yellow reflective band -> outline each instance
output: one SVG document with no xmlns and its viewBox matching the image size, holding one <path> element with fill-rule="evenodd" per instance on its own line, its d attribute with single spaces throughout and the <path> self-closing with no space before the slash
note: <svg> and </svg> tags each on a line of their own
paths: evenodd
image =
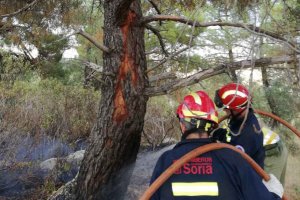
<svg viewBox="0 0 300 200">
<path fill-rule="evenodd" d="M 273 132 L 269 139 L 266 143 L 266 145 L 267 145 L 271 144 L 273 140 L 274 140 L 277 135 L 275 132 Z"/>
<path fill-rule="evenodd" d="M 202 103 L 201 99 L 199 95 L 195 93 L 192 93 L 189 95 L 193 96 L 194 99 L 197 104 L 201 105 Z"/>
<path fill-rule="evenodd" d="M 195 127 L 199 128 L 200 124 L 200 120 L 197 120 L 197 126 Z"/>
<path fill-rule="evenodd" d="M 218 196 L 219 194 L 218 186 L 217 182 L 194 182 L 190 183 L 184 182 L 175 182 L 177 183 L 172 183 L 172 187 L 173 195 L 176 196 Z"/>
<path fill-rule="evenodd" d="M 226 135 L 226 142 L 228 142 L 228 144 L 231 140 L 230 132 L 227 132 Z M 228 130 L 227 129 L 227 131 L 228 131 Z"/>
<path fill-rule="evenodd" d="M 228 96 L 231 95 L 235 95 L 243 97 L 247 97 L 248 96 L 244 93 L 236 90 L 230 90 L 228 91 L 227 91 L 223 94 L 221 98 L 224 99 Z"/>
<path fill-rule="evenodd" d="M 218 117 L 216 115 L 212 114 L 211 113 L 211 118 L 214 122 L 218 123 Z"/>
<path fill-rule="evenodd" d="M 262 130 L 264 136 L 264 140 L 263 144 L 264 146 L 266 145 L 273 144 L 277 143 L 280 139 L 278 134 L 269 129 L 265 127 L 263 127 Z"/>
<path fill-rule="evenodd" d="M 189 110 L 184 104 L 183 107 L 182 111 L 184 116 L 189 117 L 203 116 L 208 115 L 208 113 L 199 111 L 195 111 Z"/>
<path fill-rule="evenodd" d="M 211 126 L 211 124 L 210 123 L 206 123 L 205 127 L 205 131 L 208 131 Z"/>
<path fill-rule="evenodd" d="M 209 119 L 217 123 L 218 123 L 218 118 L 214 113 L 210 114 L 210 118 L 209 115 L 209 113 L 199 111 L 195 111 L 191 110 L 185 105 L 183 103 L 182 112 L 185 117 L 202 117 L 209 120 Z"/>
</svg>

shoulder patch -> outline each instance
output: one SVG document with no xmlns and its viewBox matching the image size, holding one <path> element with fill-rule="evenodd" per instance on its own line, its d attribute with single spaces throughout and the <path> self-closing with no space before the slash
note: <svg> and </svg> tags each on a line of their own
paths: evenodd
<svg viewBox="0 0 300 200">
<path fill-rule="evenodd" d="M 244 152 L 245 152 L 245 149 L 240 145 L 236 145 L 235 147 L 240 150 Z"/>
</svg>

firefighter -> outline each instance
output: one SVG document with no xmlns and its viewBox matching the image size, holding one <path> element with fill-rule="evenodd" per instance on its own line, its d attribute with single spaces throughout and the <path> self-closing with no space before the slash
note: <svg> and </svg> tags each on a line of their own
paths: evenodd
<svg viewBox="0 0 300 200">
<path fill-rule="evenodd" d="M 220 149 L 214 151 L 208 152 L 187 162 L 170 177 L 152 196 L 151 200 L 168 200 L 172 199 L 181 200 L 221 200 L 230 200 L 247 199 L 266 200 L 281 199 L 283 192 L 283 187 L 276 178 L 272 175 L 270 181 L 264 182 L 243 158 L 237 153 L 229 149 Z M 155 181 L 171 164 L 192 150 L 206 144 L 212 143 L 210 133 L 216 129 L 218 122 L 218 115 L 213 102 L 205 92 L 201 91 L 197 91 L 186 96 L 181 104 L 177 107 L 177 113 L 182 133 L 182 140 L 171 150 L 167 151 L 161 155 L 157 162 L 151 178 L 151 183 Z"/>
<path fill-rule="evenodd" d="M 223 109 L 229 117 L 228 127 L 226 127 L 227 131 L 226 140 L 225 142 L 229 143 L 235 146 L 246 153 L 258 164 L 263 168 L 264 168 L 265 151 L 263 145 L 263 133 L 261 132 L 261 128 L 252 108 L 251 107 L 251 98 L 247 89 L 247 88 L 240 84 L 230 83 L 225 85 L 216 91 L 214 101 L 217 107 Z"/>
<path fill-rule="evenodd" d="M 214 137 L 219 137 L 225 142 L 232 144 L 243 150 L 263 168 L 269 173 L 274 174 L 280 181 L 283 185 L 285 176 L 287 160 L 287 149 L 284 144 L 280 139 L 279 135 L 266 127 L 260 127 L 258 120 L 254 114 L 251 104 L 251 98 L 248 89 L 243 85 L 234 83 L 230 83 L 225 85 L 215 92 L 215 103 L 218 108 L 223 108 L 226 113 L 230 115 L 227 130 L 223 132 L 223 136 L 218 131 L 219 135 Z M 227 136 L 223 137 L 225 132 Z"/>
</svg>

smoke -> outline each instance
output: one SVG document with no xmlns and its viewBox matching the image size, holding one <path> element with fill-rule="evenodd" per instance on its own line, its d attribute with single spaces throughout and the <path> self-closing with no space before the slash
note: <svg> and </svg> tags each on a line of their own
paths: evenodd
<svg viewBox="0 0 300 200">
<path fill-rule="evenodd" d="M 59 140 L 50 138 L 45 135 L 41 136 L 38 138 L 22 134 L 14 134 L 13 139 L 11 134 L 7 132 L 0 133 L 0 198 L 9 199 L 33 199 L 29 196 L 36 192 L 36 189 L 42 187 L 51 174 L 40 167 L 41 162 L 51 158 L 57 158 L 59 164 L 60 158 L 69 155 L 78 149 L 82 149 L 86 147 L 85 141 L 79 141 L 77 147 L 72 147 Z M 157 151 L 145 151 L 138 153 L 136 164 L 130 164 L 120 170 L 119 175 L 112 182 L 108 184 L 106 190 L 101 190 L 104 192 L 98 195 L 112 196 L 114 200 L 117 194 L 113 188 L 119 189 L 129 184 L 126 195 L 125 197 L 116 197 L 120 199 L 124 198 L 126 200 L 138 199 L 148 187 L 151 175 L 157 160 L 161 154 L 167 150 L 171 149 L 175 145 L 171 145 Z M 60 172 L 55 167 L 51 173 L 55 173 L 55 183 L 63 184 L 74 178 L 78 170 L 78 166 L 69 166 L 67 170 Z M 133 173 L 130 173 L 125 176 L 123 175 L 128 171 Z M 67 166 L 63 163 L 63 167 Z M 35 199 L 43 199 L 38 197 Z"/>
<path fill-rule="evenodd" d="M 125 199 L 126 200 L 139 199 L 139 198 L 149 186 L 150 179 L 152 175 L 153 170 L 159 157 L 166 151 L 171 149 L 175 146 L 174 145 L 170 145 L 163 148 L 157 151 L 143 152 L 138 153 L 138 157 L 131 177 L 130 182 Z"/>
<path fill-rule="evenodd" d="M 73 151 L 71 147 L 60 141 L 55 139 L 52 139 L 45 135 L 40 135 L 40 137 L 33 137 L 29 134 L 2 132 L 0 135 L 0 198 L 13 197 L 17 200 L 17 197 L 23 197 L 34 190 L 42 186 L 43 186 L 45 178 L 48 178 L 49 172 L 42 170 L 39 164 L 40 162 L 53 157 L 62 157 L 68 155 Z M 69 180 L 72 177 L 65 177 Z M 70 176 L 74 177 L 73 172 Z"/>
</svg>

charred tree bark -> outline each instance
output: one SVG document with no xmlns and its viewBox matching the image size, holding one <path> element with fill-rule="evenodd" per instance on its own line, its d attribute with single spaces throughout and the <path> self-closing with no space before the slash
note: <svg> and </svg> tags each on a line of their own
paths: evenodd
<svg viewBox="0 0 300 200">
<path fill-rule="evenodd" d="M 104 3 L 104 45 L 113 50 L 109 53 L 104 53 L 103 58 L 103 72 L 114 73 L 116 76 L 103 76 L 102 80 L 105 84 L 101 85 L 101 99 L 97 122 L 92 132 L 90 140 L 90 144 L 87 150 L 80 169 L 77 181 L 76 199 L 81 200 L 92 200 L 97 199 L 106 200 L 112 200 L 123 199 L 136 158 L 138 152 L 144 121 L 144 117 L 146 110 L 146 105 L 148 98 L 144 95 L 145 87 L 149 84 L 145 74 L 146 68 L 146 62 L 144 42 L 144 31 L 143 27 L 135 26 L 135 22 L 142 17 L 140 5 L 140 1 L 112 0 L 106 0 Z"/>
</svg>

